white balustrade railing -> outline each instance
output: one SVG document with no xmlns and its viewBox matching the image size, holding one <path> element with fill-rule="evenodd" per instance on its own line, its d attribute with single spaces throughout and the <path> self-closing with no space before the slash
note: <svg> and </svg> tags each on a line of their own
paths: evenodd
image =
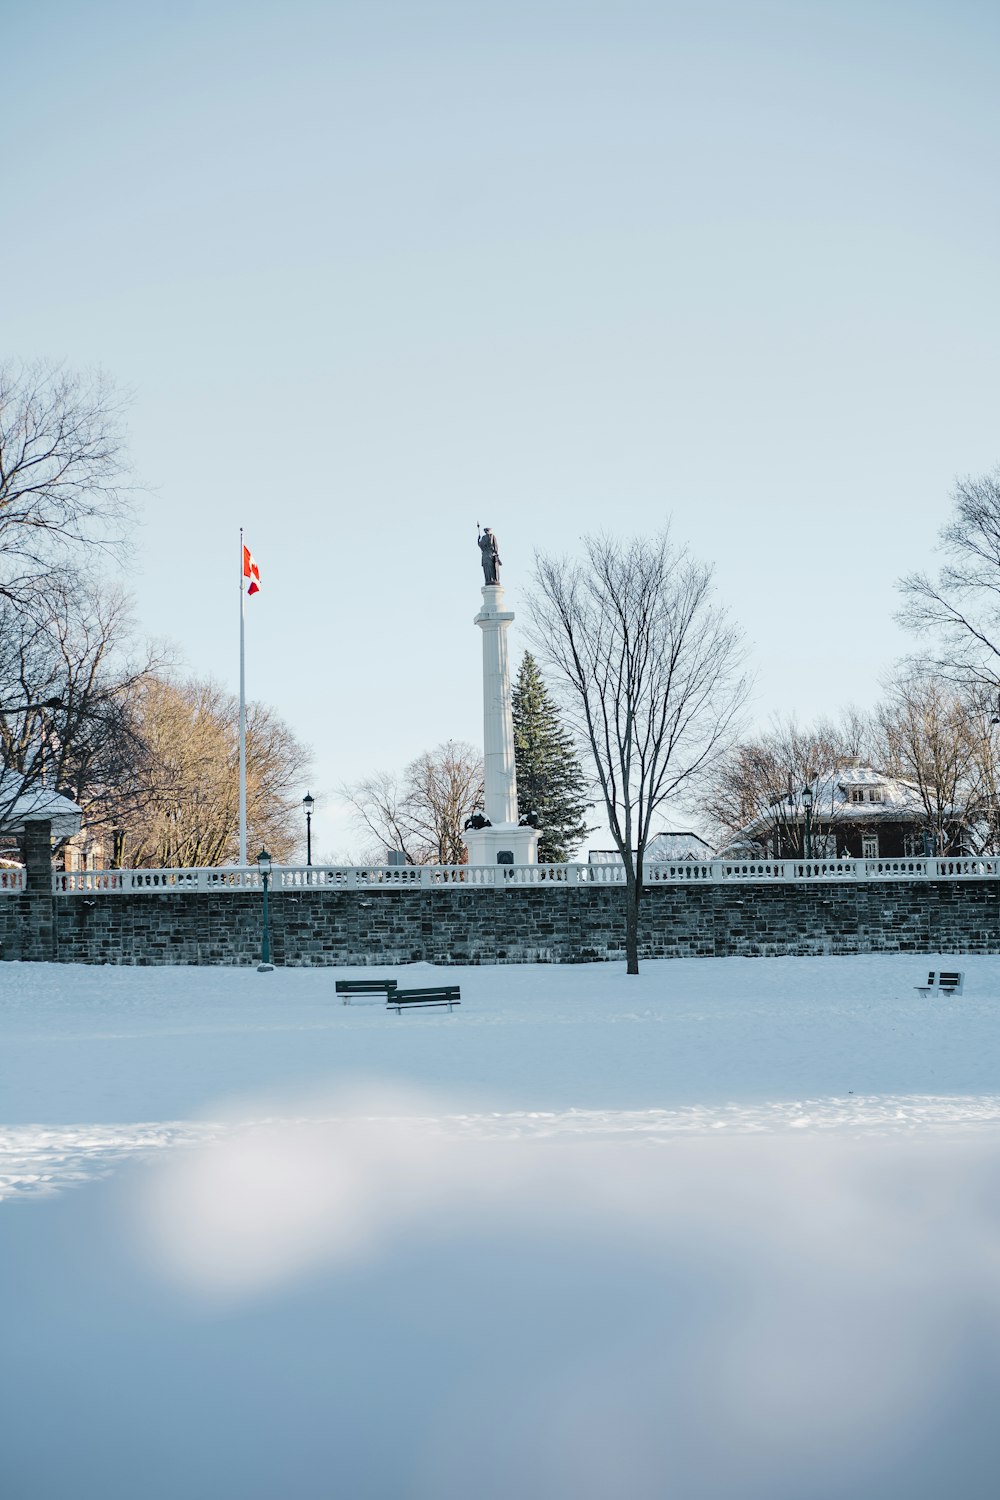
<svg viewBox="0 0 1000 1500">
<path fill-rule="evenodd" d="M 955 856 L 938 858 L 935 862 L 938 875 L 953 878 L 980 878 L 1000 875 L 1000 856 Z"/>
<path fill-rule="evenodd" d="M 644 867 L 644 884 L 741 883 L 749 884 L 923 880 L 1000 879 L 1000 856 L 957 856 L 936 858 L 860 859 L 730 860 L 655 862 Z M 465 865 L 413 866 L 273 866 L 269 882 L 274 892 L 302 889 L 388 891 L 456 886 L 482 888 L 561 887 L 577 885 L 625 884 L 623 865 L 557 864 L 473 866 Z M 263 880 L 256 866 L 238 867 L 57 872 L 51 883 L 55 894 L 88 895 L 261 890 Z M 24 870 L 0 870 L 0 895 L 25 889 Z"/>
</svg>

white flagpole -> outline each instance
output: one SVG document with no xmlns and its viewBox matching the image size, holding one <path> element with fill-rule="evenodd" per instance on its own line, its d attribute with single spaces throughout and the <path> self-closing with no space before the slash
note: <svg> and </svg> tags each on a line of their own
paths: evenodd
<svg viewBox="0 0 1000 1500">
<path fill-rule="evenodd" d="M 246 719 L 245 686 L 244 571 L 244 554 L 243 531 L 241 526 L 240 531 L 240 676 L 239 701 L 239 867 L 246 867 L 247 861 L 246 773 Z"/>
</svg>

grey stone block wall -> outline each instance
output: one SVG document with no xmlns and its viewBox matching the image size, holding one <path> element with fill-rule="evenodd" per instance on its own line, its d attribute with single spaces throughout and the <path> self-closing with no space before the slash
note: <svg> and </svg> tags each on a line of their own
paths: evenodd
<svg viewBox="0 0 1000 1500">
<path fill-rule="evenodd" d="M 585 887 L 389 891 L 306 891 L 272 894 L 272 958 L 277 965 L 453 964 L 592 961 L 624 957 L 624 892 L 620 887 Z M 734 956 L 877 952 L 1000 953 L 1000 881 L 919 881 L 818 885 L 707 885 L 650 887 L 640 908 L 641 952 L 644 957 Z M 251 892 L 52 896 L 37 890 L 18 896 L 0 896 L 0 942 L 6 959 L 123 964 L 255 964 L 260 956 L 261 898 Z"/>
</svg>

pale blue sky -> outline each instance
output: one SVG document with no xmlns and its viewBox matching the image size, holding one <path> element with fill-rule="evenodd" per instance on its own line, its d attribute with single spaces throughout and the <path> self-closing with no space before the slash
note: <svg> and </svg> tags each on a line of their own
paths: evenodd
<svg viewBox="0 0 1000 1500">
<path fill-rule="evenodd" d="M 909 643 L 892 623 L 894 577 L 928 561 L 954 477 L 998 462 L 998 67 L 1000 12 L 986 3 L 428 4 L 31 4 L 4 3 L 3 352 L 101 365 L 133 393 L 132 452 L 149 486 L 135 587 L 143 628 L 178 641 L 191 671 L 238 682 L 237 532 L 241 523 L 262 569 L 263 592 L 248 608 L 248 691 L 273 704 L 317 753 L 312 792 L 331 794 L 316 829 L 321 852 L 361 847 L 334 812 L 335 786 L 451 737 L 481 740 L 477 519 L 499 533 L 509 600 L 516 611 L 535 547 L 571 551 L 586 530 L 654 531 L 672 513 L 676 534 L 717 565 L 718 588 L 748 632 L 759 677 L 754 716 L 796 709 L 801 719 L 876 698 L 879 677 Z"/>
</svg>

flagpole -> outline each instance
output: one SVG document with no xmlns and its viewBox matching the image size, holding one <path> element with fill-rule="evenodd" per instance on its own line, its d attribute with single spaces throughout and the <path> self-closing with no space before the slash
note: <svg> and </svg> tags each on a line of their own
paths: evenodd
<svg viewBox="0 0 1000 1500">
<path fill-rule="evenodd" d="M 247 860 L 246 781 L 246 715 L 245 692 L 245 640 L 244 607 L 245 594 L 244 579 L 244 553 L 243 530 L 241 526 L 240 531 L 240 675 L 239 698 L 239 865 L 246 868 Z"/>
</svg>

